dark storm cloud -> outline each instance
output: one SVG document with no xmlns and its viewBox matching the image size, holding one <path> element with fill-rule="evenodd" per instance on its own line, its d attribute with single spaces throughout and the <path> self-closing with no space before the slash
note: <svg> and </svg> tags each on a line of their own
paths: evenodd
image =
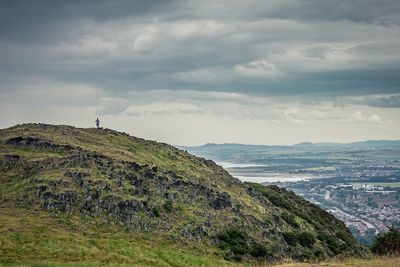
<svg viewBox="0 0 400 267">
<path fill-rule="evenodd" d="M 390 1 L 323 1 L 317 0 L 301 1 L 125 1 L 0 1 L 0 90 L 17 89 L 37 78 L 61 82 L 90 84 L 106 91 L 109 95 L 121 96 L 128 91 L 159 89 L 237 92 L 264 96 L 275 95 L 319 96 L 334 97 L 342 95 L 389 94 L 400 93 L 400 51 L 400 2 L 396 0 Z"/>
<path fill-rule="evenodd" d="M 229 18 L 233 17 L 242 19 L 251 20 L 263 18 L 290 19 L 305 21 L 314 21 L 319 20 L 323 21 L 330 20 L 347 20 L 365 23 L 380 23 L 385 24 L 400 23 L 399 18 L 400 7 L 397 1 L 389 0 L 375 1 L 377 0 L 353 0 L 349 1 L 343 0 L 300 0 L 296 1 L 286 0 L 271 0 L 267 1 L 251 0 L 246 1 L 218 1 L 217 3 L 208 1 L 187 1 L 183 4 L 188 10 L 192 10 L 191 16 L 206 17 L 210 18 L 221 17 Z"/>
<path fill-rule="evenodd" d="M 170 4 L 174 1 L 162 0 L 145 1 L 135 0 L 126 0 L 108 1 L 104 0 L 92 1 L 88 0 L 54 1 L 49 0 L 39 1 L 35 1 L 5 0 L 0 2 L 0 26 L 1 38 L 8 40 L 40 42 L 53 38 L 61 38 L 76 26 L 80 20 L 91 20 L 100 22 L 117 18 L 120 19 L 133 16 L 139 19 L 156 11 L 168 12 Z"/>
</svg>

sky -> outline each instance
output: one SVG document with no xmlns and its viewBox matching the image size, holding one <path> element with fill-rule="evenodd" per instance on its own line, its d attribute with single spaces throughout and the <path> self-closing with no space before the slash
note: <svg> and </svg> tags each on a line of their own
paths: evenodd
<svg viewBox="0 0 400 267">
<path fill-rule="evenodd" d="M 1 0 L 0 6 L 0 129 L 20 123 L 35 122 L 73 125 L 79 127 L 94 127 L 96 117 L 100 119 L 102 126 L 126 132 L 139 137 L 178 145 L 200 145 L 206 143 L 290 144 L 308 141 L 315 142 L 348 142 L 373 139 L 400 139 L 400 0 L 261 0 L 229 1 L 225 0 L 179 1 L 157 0 L 73 1 L 35 1 Z"/>
</svg>

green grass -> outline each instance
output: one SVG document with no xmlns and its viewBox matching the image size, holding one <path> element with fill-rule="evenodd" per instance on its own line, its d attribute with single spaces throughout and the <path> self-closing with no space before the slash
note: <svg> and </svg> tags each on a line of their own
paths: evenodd
<svg viewBox="0 0 400 267">
<path fill-rule="evenodd" d="M 41 212 L 33 212 L 26 210 L 12 210 L 2 207 L 2 213 L 0 217 L 0 266 L 19 266 L 23 265 L 32 266 L 70 266 L 76 264 L 80 266 L 110 265 L 151 266 L 233 266 L 237 264 L 225 261 L 217 255 L 222 252 L 218 250 L 212 251 L 205 249 L 205 245 L 201 243 L 195 245 L 185 246 L 171 242 L 164 236 L 157 233 L 137 233 L 129 232 L 121 226 L 115 226 L 105 225 L 98 221 L 88 220 L 74 216 L 69 216 L 61 214 L 48 214 Z"/>
</svg>

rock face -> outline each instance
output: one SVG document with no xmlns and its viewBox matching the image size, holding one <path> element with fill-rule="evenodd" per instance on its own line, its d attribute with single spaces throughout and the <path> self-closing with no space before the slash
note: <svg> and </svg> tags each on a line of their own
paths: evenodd
<svg viewBox="0 0 400 267">
<path fill-rule="evenodd" d="M 46 140 L 40 139 L 41 138 L 26 137 L 19 136 L 12 138 L 8 139 L 5 143 L 9 145 L 24 147 L 30 147 L 30 148 L 46 150 L 55 152 L 68 151 L 72 150 L 73 148 L 72 146 L 68 145 L 61 145 L 52 143 Z"/>
<path fill-rule="evenodd" d="M 345 252 L 351 253 L 359 249 L 350 233 L 342 223 L 313 205 L 285 190 L 265 191 L 255 185 L 243 184 L 211 161 L 199 158 L 165 144 L 148 141 L 107 129 L 80 129 L 68 126 L 57 126 L 41 124 L 23 124 L 0 131 L 0 172 L 3 178 L 0 179 L 0 201 L 28 209 L 41 209 L 51 212 L 60 212 L 68 214 L 78 214 L 91 218 L 99 218 L 110 223 L 119 222 L 132 231 L 143 231 L 166 234 L 170 239 L 185 243 L 205 240 L 217 246 L 225 240 L 218 238 L 220 232 L 229 229 L 241 229 L 246 232 L 246 242 L 267 248 L 268 254 L 252 254 L 253 250 L 249 249 L 249 255 L 268 255 L 268 259 L 277 259 L 290 256 L 299 259 L 311 259 L 327 257 Z M 276 202 L 275 191 L 282 199 L 291 204 L 290 209 Z M 322 217 L 303 217 L 301 211 L 309 210 L 310 214 L 322 212 Z M 293 232 L 300 242 L 293 242 L 289 238 Z M 321 218 L 325 216 L 329 216 L 329 223 Z M 9 190 L 10 185 L 17 190 Z M 293 204 L 297 210 L 292 209 Z"/>
</svg>

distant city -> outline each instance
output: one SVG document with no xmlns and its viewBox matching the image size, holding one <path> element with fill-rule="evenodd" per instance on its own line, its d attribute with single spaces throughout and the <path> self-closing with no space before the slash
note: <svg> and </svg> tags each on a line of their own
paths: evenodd
<svg viewBox="0 0 400 267">
<path fill-rule="evenodd" d="M 235 177 L 245 181 L 259 182 L 263 184 L 272 184 L 287 188 L 316 204 L 333 214 L 345 223 L 360 242 L 364 244 L 371 244 L 378 233 L 387 231 L 390 226 L 400 226 L 400 141 L 367 141 L 347 144 L 324 143 L 318 144 L 307 143 L 291 146 L 268 146 L 229 144 L 209 144 L 197 147 L 180 147 L 192 153 L 216 161 Z"/>
<path fill-rule="evenodd" d="M 371 244 L 376 234 L 387 231 L 389 226 L 400 226 L 400 184 L 392 183 L 343 183 L 335 181 L 331 179 L 317 180 L 291 182 L 283 182 L 273 183 L 279 186 L 287 188 L 302 196 L 308 200 L 320 206 L 342 220 L 346 224 L 361 243 L 367 244 Z"/>
</svg>

